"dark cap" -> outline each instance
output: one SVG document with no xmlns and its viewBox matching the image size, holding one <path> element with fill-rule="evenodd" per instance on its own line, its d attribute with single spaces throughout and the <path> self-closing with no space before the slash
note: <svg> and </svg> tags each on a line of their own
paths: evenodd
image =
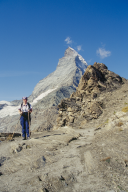
<svg viewBox="0 0 128 192">
<path fill-rule="evenodd" d="M 23 100 L 27 100 L 27 97 L 22 97 Z"/>
</svg>

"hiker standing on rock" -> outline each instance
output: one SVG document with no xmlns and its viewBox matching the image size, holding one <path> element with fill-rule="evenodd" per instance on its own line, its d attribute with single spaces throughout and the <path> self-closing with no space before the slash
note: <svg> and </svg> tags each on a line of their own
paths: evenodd
<svg viewBox="0 0 128 192">
<path fill-rule="evenodd" d="M 32 111 L 32 107 L 31 106 L 27 101 L 27 97 L 24 97 L 22 98 L 23 102 L 24 103 L 22 103 L 20 108 L 18 109 L 21 116 L 20 118 L 20 122 L 22 127 L 22 132 L 23 140 L 26 140 L 26 133 L 27 135 L 27 139 L 30 139 L 30 135 L 29 124 L 31 119 L 30 115 Z"/>
</svg>

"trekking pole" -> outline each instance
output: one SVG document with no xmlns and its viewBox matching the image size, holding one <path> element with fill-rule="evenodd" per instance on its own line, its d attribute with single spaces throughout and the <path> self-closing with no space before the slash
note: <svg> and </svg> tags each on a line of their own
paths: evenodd
<svg viewBox="0 0 128 192">
<path fill-rule="evenodd" d="M 30 127 L 29 114 L 29 110 L 28 112 L 28 118 L 29 130 L 29 138 L 30 136 Z"/>
</svg>

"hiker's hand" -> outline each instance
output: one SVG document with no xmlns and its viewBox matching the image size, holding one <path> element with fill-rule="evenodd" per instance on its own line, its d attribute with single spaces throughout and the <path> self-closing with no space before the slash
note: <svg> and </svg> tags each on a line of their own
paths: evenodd
<svg viewBox="0 0 128 192">
<path fill-rule="evenodd" d="M 22 111 L 20 109 L 19 112 L 20 116 L 22 113 Z"/>
</svg>

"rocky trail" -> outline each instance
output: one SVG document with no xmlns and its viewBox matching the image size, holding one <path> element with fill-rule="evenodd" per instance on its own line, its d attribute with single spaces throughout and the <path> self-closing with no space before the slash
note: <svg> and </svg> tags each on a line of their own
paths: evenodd
<svg viewBox="0 0 128 192">
<path fill-rule="evenodd" d="M 66 127 L 60 130 L 33 134 L 31 139 L 25 141 L 20 138 L 16 138 L 15 141 L 4 141 L 0 143 L 0 154 L 2 154 L 0 159 L 1 165 L 0 187 L 1 191 L 36 191 L 40 190 L 49 191 L 73 191 L 73 190 L 75 184 L 75 191 L 79 191 L 80 187 L 77 180 L 81 181 L 81 176 L 84 172 L 84 168 L 85 164 L 83 161 L 83 155 L 81 155 L 81 148 L 90 145 L 92 136 L 94 131 L 86 130 L 87 131 L 79 130 L 75 130 L 75 131 L 68 127 Z"/>
<path fill-rule="evenodd" d="M 128 152 L 127 148 L 128 138 L 127 136 L 128 132 L 128 128 L 124 127 L 116 126 L 112 129 L 107 127 L 103 129 L 95 129 L 95 127 L 83 129 L 76 128 L 75 130 L 70 127 L 65 126 L 59 130 L 57 130 L 46 132 L 33 133 L 30 140 L 22 140 L 21 136 L 12 141 L 4 141 L 0 143 L 0 191 L 3 192 L 33 191 L 38 192 L 44 191 L 48 192 L 59 192 L 64 191 L 69 192 L 73 191 L 74 192 L 80 191 L 81 192 L 90 192 L 94 191 L 97 192 L 102 191 L 100 192 L 128 191 L 128 170 L 127 166 L 128 158 Z M 126 113 L 123 114 L 120 118 L 127 118 Z"/>
</svg>

